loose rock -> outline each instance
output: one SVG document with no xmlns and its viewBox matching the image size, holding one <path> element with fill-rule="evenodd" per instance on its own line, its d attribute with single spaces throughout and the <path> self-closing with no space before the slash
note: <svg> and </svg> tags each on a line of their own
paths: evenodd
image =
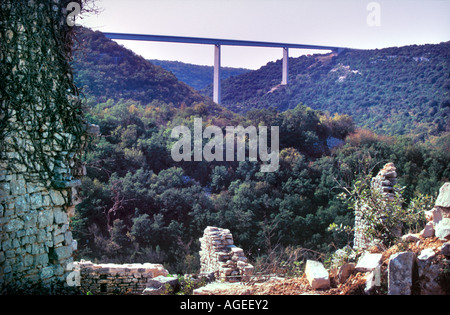
<svg viewBox="0 0 450 315">
<path fill-rule="evenodd" d="M 413 275 L 415 264 L 416 255 L 412 252 L 403 252 L 392 255 L 389 260 L 388 271 L 388 295 L 409 295 L 412 293 Z"/>
<path fill-rule="evenodd" d="M 360 258 L 356 266 L 355 270 L 359 272 L 369 272 L 375 269 L 379 266 L 381 262 L 382 254 L 380 253 L 369 253 L 367 252 Z"/>
<path fill-rule="evenodd" d="M 305 271 L 306 278 L 313 289 L 326 289 L 330 287 L 330 281 L 328 272 L 320 262 L 311 260 L 308 260 L 306 264 Z"/>
<path fill-rule="evenodd" d="M 435 232 L 436 236 L 437 237 L 442 240 L 450 240 L 450 218 L 443 218 L 436 226 Z"/>
<path fill-rule="evenodd" d="M 435 203 L 435 206 L 440 207 L 446 208 L 450 208 L 450 182 L 447 182 L 440 188 L 438 197 Z"/>
</svg>

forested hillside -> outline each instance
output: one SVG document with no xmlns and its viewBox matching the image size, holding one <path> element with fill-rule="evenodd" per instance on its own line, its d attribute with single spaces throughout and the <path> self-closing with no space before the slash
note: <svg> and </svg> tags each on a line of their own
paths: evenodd
<svg viewBox="0 0 450 315">
<path fill-rule="evenodd" d="M 236 245 L 245 249 L 251 262 L 264 261 L 274 254 L 300 248 L 326 253 L 352 242 L 351 228 L 354 222 L 354 214 L 348 202 L 338 196 L 371 173 L 375 175 L 386 162 L 393 162 L 398 170 L 399 186 L 405 186 L 403 193 L 407 203 L 421 193 L 434 196 L 443 182 L 450 178 L 449 138 L 443 136 L 424 143 L 417 143 L 410 138 L 381 136 L 356 126 L 351 116 L 343 114 L 325 113 L 300 104 L 284 111 L 273 109 L 254 109 L 240 115 L 224 110 L 177 80 L 174 76 L 95 32 L 86 31 L 81 39 L 87 45 L 74 62 L 76 81 L 85 85 L 87 120 L 99 126 L 101 135 L 92 141 L 85 160 L 87 173 L 82 182 L 83 201 L 78 205 L 72 223 L 74 236 L 78 243 L 78 257 L 105 262 L 144 262 L 163 263 L 172 272 L 182 273 L 198 271 L 199 238 L 208 225 L 231 229 Z M 204 127 L 215 124 L 224 130 L 226 126 L 280 126 L 279 169 L 274 172 L 260 173 L 260 161 L 188 162 L 175 162 L 171 155 L 171 148 L 176 139 L 171 138 L 171 131 L 176 126 L 184 125 L 192 130 L 195 117 L 202 117 Z M 332 225 L 346 227 L 341 230 L 328 228 Z M 335 68 L 324 63 L 322 67 Z"/>
<path fill-rule="evenodd" d="M 132 99 L 146 103 L 149 103 L 156 99 L 167 103 L 191 105 L 196 102 L 207 101 L 207 98 L 203 97 L 191 87 L 180 81 L 171 73 L 158 66 L 152 64 L 140 56 L 107 38 L 100 32 L 95 32 L 81 26 L 78 30 L 78 38 L 73 63 L 75 82 L 85 95 L 92 97 L 97 101 L 105 101 L 109 99 Z"/>
<path fill-rule="evenodd" d="M 380 133 L 391 135 L 413 134 L 420 139 L 426 139 L 449 131 L 450 99 L 450 42 L 434 45 L 419 45 L 372 50 L 347 50 L 340 54 L 303 56 L 289 59 L 289 78 L 290 82 L 288 86 L 278 86 L 281 79 L 281 60 L 269 63 L 258 70 L 225 80 L 222 84 L 222 104 L 233 111 L 242 113 L 251 108 L 276 108 L 282 111 L 294 107 L 300 102 L 314 109 L 351 115 L 358 126 L 367 128 Z M 204 93 L 211 94 L 210 88 Z"/>
<path fill-rule="evenodd" d="M 181 81 L 187 84 L 197 90 L 201 90 L 205 88 L 213 82 L 213 74 L 214 68 L 211 66 L 206 66 L 190 64 L 177 61 L 157 60 L 149 60 L 154 64 L 162 67 L 167 70 L 171 72 Z M 241 68 L 221 67 L 221 78 L 226 79 L 230 77 L 235 76 L 251 71 L 251 70 Z"/>
</svg>

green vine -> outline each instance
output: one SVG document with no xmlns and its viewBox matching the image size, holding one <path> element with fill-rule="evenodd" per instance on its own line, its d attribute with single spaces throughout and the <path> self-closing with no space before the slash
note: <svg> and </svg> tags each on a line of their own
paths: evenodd
<svg viewBox="0 0 450 315">
<path fill-rule="evenodd" d="M 0 5 L 0 73 L 1 77 L 0 86 L 0 161 L 2 168 L 21 173 L 29 180 L 41 181 L 47 186 L 55 186 L 57 182 L 72 181 L 73 171 L 81 160 L 81 155 L 85 148 L 88 136 L 88 130 L 78 88 L 74 84 L 71 66 L 72 48 L 75 37 L 75 29 L 66 23 L 67 12 L 66 7 L 70 0 L 4 0 Z"/>
</svg>

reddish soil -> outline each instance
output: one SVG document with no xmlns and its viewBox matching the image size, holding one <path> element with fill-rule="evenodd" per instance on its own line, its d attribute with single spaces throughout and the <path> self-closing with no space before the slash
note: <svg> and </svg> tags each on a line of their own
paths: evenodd
<svg viewBox="0 0 450 315">
<path fill-rule="evenodd" d="M 366 274 L 358 272 L 351 275 L 344 283 L 340 284 L 335 280 L 336 271 L 330 271 L 330 276 L 331 288 L 327 290 L 315 290 L 311 288 L 305 276 L 294 278 L 289 278 L 269 281 L 261 283 L 233 286 L 227 289 L 219 289 L 211 293 L 215 295 L 299 295 L 304 294 L 327 295 L 363 295 L 366 282 Z M 400 243 L 384 251 L 375 247 L 370 249 L 371 252 L 378 252 L 383 253 L 382 259 L 383 263 L 381 268 L 382 274 L 387 268 L 390 256 L 398 252 L 409 251 L 415 252 L 417 257 L 424 248 L 432 248 L 437 254 L 435 259 L 441 259 L 443 258 L 439 252 L 443 242 L 436 238 L 421 239 L 418 243 Z M 386 294 L 386 288 L 383 289 L 383 279 L 382 286 L 375 294 Z"/>
</svg>

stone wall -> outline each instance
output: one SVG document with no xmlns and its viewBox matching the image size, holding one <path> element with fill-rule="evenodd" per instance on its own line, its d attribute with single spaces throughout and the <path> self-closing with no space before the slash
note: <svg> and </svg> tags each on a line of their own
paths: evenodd
<svg viewBox="0 0 450 315">
<path fill-rule="evenodd" d="M 2 0 L 0 4 L 0 17 L 2 24 L 0 31 L 0 64 L 2 87 L 0 94 L 0 284 L 0 293 L 21 291 L 53 284 L 58 280 L 64 282 L 73 260 L 72 255 L 75 246 L 70 228 L 70 218 L 74 213 L 75 204 L 79 201 L 77 188 L 80 184 L 79 178 L 85 174 L 80 161 L 86 141 L 88 127 L 83 118 L 80 100 L 73 82 L 69 60 L 71 52 L 71 30 L 65 23 L 65 1 L 24 1 Z"/>
<path fill-rule="evenodd" d="M 247 259 L 242 249 L 234 245 L 232 235 L 229 230 L 215 227 L 208 226 L 204 231 L 204 234 L 200 241 L 201 246 L 200 257 L 201 266 L 200 273 L 214 273 L 216 279 L 232 282 L 241 281 L 247 281 L 253 273 L 253 266 L 247 262 Z"/>
<path fill-rule="evenodd" d="M 397 174 L 396 169 L 393 163 L 387 163 L 378 173 L 372 180 L 371 185 L 371 189 L 381 194 L 386 202 L 392 202 L 395 198 L 394 187 L 397 183 Z M 363 204 L 357 206 L 355 212 L 355 225 L 354 248 L 357 249 L 363 249 L 369 246 L 370 240 L 363 234 L 364 225 L 364 221 L 361 212 L 364 211 L 366 206 Z"/>
<path fill-rule="evenodd" d="M 72 253 L 76 244 L 73 240 L 70 228 L 70 218 L 74 210 L 76 200 L 78 199 L 76 187 L 58 190 L 46 188 L 42 183 L 26 181 L 22 172 L 14 172 L 3 169 L 0 172 L 0 229 L 1 233 L 0 240 L 0 287 L 12 285 L 20 287 L 30 282 L 37 283 L 41 282 L 46 283 L 51 280 L 58 279 L 64 281 L 67 273 L 67 264 L 72 262 Z"/>
<path fill-rule="evenodd" d="M 74 271 L 69 278 L 85 293 L 89 292 L 95 295 L 134 294 L 132 295 L 142 294 L 147 287 L 149 280 L 159 276 L 168 276 L 168 271 L 162 265 L 146 263 L 144 264 L 94 264 L 89 261 L 74 262 Z"/>
</svg>

